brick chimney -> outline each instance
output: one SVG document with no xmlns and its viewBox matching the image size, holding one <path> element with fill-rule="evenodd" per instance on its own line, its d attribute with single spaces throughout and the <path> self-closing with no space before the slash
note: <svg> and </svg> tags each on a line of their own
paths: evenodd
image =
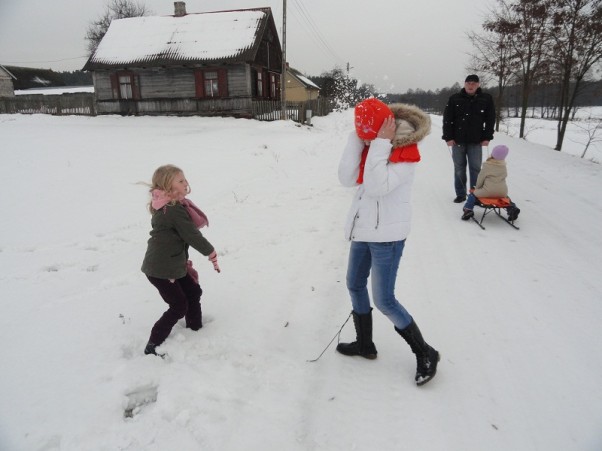
<svg viewBox="0 0 602 451">
<path fill-rule="evenodd" d="M 175 2 L 174 3 L 174 11 L 175 9 L 174 16 L 177 17 L 182 17 L 186 15 L 186 6 L 185 2 L 181 1 L 177 1 Z"/>
</svg>

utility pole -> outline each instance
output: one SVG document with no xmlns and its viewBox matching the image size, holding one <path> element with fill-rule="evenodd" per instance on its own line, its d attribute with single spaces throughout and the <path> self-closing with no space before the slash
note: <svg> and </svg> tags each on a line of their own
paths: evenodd
<svg viewBox="0 0 602 451">
<path fill-rule="evenodd" d="M 281 118 L 283 120 L 287 120 L 286 95 L 286 34 L 286 14 L 287 0 L 283 0 L 283 19 L 282 38 L 283 36 L 282 45 L 282 62 L 281 85 L 281 107 L 282 105 Z"/>
</svg>

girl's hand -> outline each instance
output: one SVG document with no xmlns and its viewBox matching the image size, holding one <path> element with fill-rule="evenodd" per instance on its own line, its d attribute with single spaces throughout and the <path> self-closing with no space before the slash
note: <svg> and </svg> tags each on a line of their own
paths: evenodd
<svg viewBox="0 0 602 451">
<path fill-rule="evenodd" d="M 394 117 L 390 116 L 384 121 L 376 137 L 389 140 L 393 139 L 395 135 L 396 125 Z"/>
<path fill-rule="evenodd" d="M 217 258 L 217 254 L 215 250 L 208 256 L 209 261 L 213 264 L 214 270 L 218 272 L 219 273 L 221 272 L 218 263 Z"/>
</svg>

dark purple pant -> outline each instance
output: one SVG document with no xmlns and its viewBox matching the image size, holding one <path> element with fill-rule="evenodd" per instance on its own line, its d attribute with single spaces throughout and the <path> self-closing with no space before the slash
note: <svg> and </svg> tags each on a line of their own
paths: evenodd
<svg viewBox="0 0 602 451">
<path fill-rule="evenodd" d="M 202 292 L 200 285 L 199 286 L 188 273 L 185 277 L 175 280 L 173 283 L 166 279 L 161 279 L 147 276 L 150 282 L 156 287 L 164 301 L 169 305 L 168 309 L 155 324 L 152 329 L 149 341 L 156 345 L 161 345 L 169 335 L 173 327 L 179 319 L 185 317 L 186 323 L 186 327 L 195 330 L 202 328 L 202 314 L 200 300 Z"/>
</svg>

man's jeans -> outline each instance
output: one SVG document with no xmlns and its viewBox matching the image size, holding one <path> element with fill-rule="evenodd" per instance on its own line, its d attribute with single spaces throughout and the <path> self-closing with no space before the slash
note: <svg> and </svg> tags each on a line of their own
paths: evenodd
<svg viewBox="0 0 602 451">
<path fill-rule="evenodd" d="M 372 294 L 375 306 L 386 316 L 387 316 L 398 329 L 403 330 L 412 322 L 412 317 L 397 300 L 394 294 L 396 277 L 405 242 L 403 241 L 377 243 L 367 242 L 351 242 L 346 282 L 351 298 L 353 311 L 359 314 L 365 314 L 370 312 L 371 308 L 367 287 L 367 281 L 371 271 Z"/>
<path fill-rule="evenodd" d="M 474 144 L 457 144 L 452 147 L 452 157 L 454 165 L 454 183 L 457 196 L 466 196 L 467 192 L 466 186 L 467 180 L 466 168 L 468 163 L 470 178 L 470 188 L 476 186 L 477 179 L 482 165 L 482 147 L 480 143 Z"/>
</svg>

